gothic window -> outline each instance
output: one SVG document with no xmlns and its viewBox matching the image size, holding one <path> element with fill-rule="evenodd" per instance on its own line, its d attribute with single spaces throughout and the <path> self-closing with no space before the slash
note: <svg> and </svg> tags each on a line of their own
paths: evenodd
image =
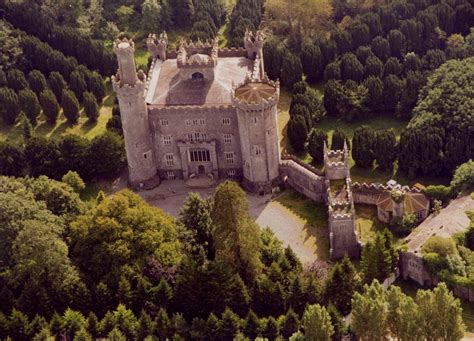
<svg viewBox="0 0 474 341">
<path fill-rule="evenodd" d="M 205 119 L 201 118 L 200 120 L 199 118 L 199 124 L 201 125 L 205 125 Z"/>
<path fill-rule="evenodd" d="M 252 122 L 255 124 L 259 123 L 258 122 L 258 117 L 254 116 L 252 118 Z"/>
<path fill-rule="evenodd" d="M 168 180 L 172 180 L 176 179 L 176 175 L 175 175 L 174 171 L 166 171 L 166 177 Z"/>
<path fill-rule="evenodd" d="M 236 171 L 234 170 L 228 170 L 227 172 L 227 176 L 230 178 L 235 178 L 236 174 Z"/>
<path fill-rule="evenodd" d="M 209 150 L 203 149 L 196 149 L 194 150 L 190 150 L 190 158 L 191 162 L 209 162 L 211 161 L 210 154 Z"/>
<path fill-rule="evenodd" d="M 233 165 L 234 163 L 234 157 L 235 153 L 233 152 L 226 152 L 224 153 L 225 155 L 226 163 L 229 165 Z"/>
<path fill-rule="evenodd" d="M 255 145 L 253 146 L 254 154 L 255 156 L 259 156 L 262 155 L 262 149 L 260 145 Z"/>
<path fill-rule="evenodd" d="M 169 120 L 164 119 L 160 120 L 160 124 L 163 126 L 168 126 L 169 122 L 167 121 Z"/>
<path fill-rule="evenodd" d="M 185 121 L 185 125 L 190 126 L 191 124 L 191 120 L 190 119 L 186 119 Z"/>
<path fill-rule="evenodd" d="M 224 118 L 222 118 L 222 124 L 225 125 L 230 125 L 230 118 L 226 117 Z"/>
<path fill-rule="evenodd" d="M 232 142 L 232 134 L 224 134 L 224 143 L 227 144 L 231 144 Z"/>
<path fill-rule="evenodd" d="M 174 165 L 174 159 L 173 154 L 166 154 L 165 156 L 166 162 L 166 166 L 171 167 Z"/>
<path fill-rule="evenodd" d="M 163 136 L 163 141 L 164 145 L 171 145 L 171 135 L 167 135 Z"/>
</svg>

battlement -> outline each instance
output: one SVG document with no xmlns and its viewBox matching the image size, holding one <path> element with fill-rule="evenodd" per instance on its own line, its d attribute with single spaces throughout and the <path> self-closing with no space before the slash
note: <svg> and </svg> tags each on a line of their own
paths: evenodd
<svg viewBox="0 0 474 341">
<path fill-rule="evenodd" d="M 396 188 L 401 190 L 405 192 L 416 193 L 421 193 L 423 192 L 419 188 L 406 186 L 398 186 L 400 185 L 393 186 L 389 185 L 385 185 L 378 183 L 364 183 L 354 182 L 352 185 L 353 190 L 375 192 L 390 191 Z"/>
<path fill-rule="evenodd" d="M 166 32 L 162 32 L 158 38 L 155 34 L 149 34 L 148 38 L 147 39 L 147 44 L 149 52 L 153 55 L 154 58 L 158 58 L 163 61 L 166 60 L 166 50 L 168 43 L 168 38 Z"/>
<path fill-rule="evenodd" d="M 196 42 L 187 42 L 183 40 L 181 41 L 177 56 L 177 62 L 178 68 L 213 68 L 217 65 L 218 59 L 218 40 L 217 38 L 212 41 L 203 42 L 199 40 Z"/>
<path fill-rule="evenodd" d="M 220 112 L 219 113 L 223 113 L 235 114 L 235 108 L 231 105 L 217 105 L 195 106 L 190 105 L 168 106 L 159 106 L 149 105 L 148 107 L 151 116 L 160 115 L 186 115 L 191 113 L 197 115 Z"/>
<path fill-rule="evenodd" d="M 133 40 L 132 39 L 128 39 L 125 37 L 121 39 L 116 39 L 113 44 L 113 50 L 117 55 L 130 54 L 134 55 L 133 54 L 135 50 L 135 45 Z"/>
</svg>

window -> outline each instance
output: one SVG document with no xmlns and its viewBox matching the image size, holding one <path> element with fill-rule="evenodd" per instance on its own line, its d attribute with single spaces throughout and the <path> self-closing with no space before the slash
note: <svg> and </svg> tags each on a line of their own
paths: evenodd
<svg viewBox="0 0 474 341">
<path fill-rule="evenodd" d="M 170 167 L 174 165 L 174 159 L 173 154 L 167 154 L 165 155 L 166 161 L 166 166 Z"/>
<path fill-rule="evenodd" d="M 228 170 L 227 173 L 228 177 L 231 178 L 235 178 L 236 174 L 236 171 L 234 170 Z"/>
<path fill-rule="evenodd" d="M 174 180 L 176 179 L 176 175 L 175 175 L 174 171 L 166 171 L 166 178 L 169 180 Z"/>
<path fill-rule="evenodd" d="M 203 149 L 197 149 L 195 150 L 190 150 L 190 158 L 191 162 L 209 162 L 211 161 L 210 154 L 209 150 Z"/>
<path fill-rule="evenodd" d="M 199 120 L 197 119 L 193 119 L 192 121 L 194 126 L 198 125 L 199 124 Z"/>
<path fill-rule="evenodd" d="M 226 152 L 224 153 L 225 155 L 226 163 L 229 165 L 233 165 L 234 163 L 234 152 Z"/>
<path fill-rule="evenodd" d="M 163 136 L 163 141 L 164 145 L 171 145 L 171 135 L 167 135 Z"/>
<path fill-rule="evenodd" d="M 255 124 L 259 123 L 258 122 L 258 117 L 254 116 L 253 118 L 252 116 L 252 122 Z"/>
<path fill-rule="evenodd" d="M 190 126 L 191 124 L 191 120 L 190 119 L 186 119 L 185 121 L 185 125 Z"/>
<path fill-rule="evenodd" d="M 169 120 L 164 119 L 160 120 L 160 124 L 163 126 L 168 126 L 169 122 L 167 121 Z"/>
<path fill-rule="evenodd" d="M 194 143 L 195 142 L 203 142 L 207 141 L 208 137 L 208 134 L 206 133 L 194 132 L 195 133 L 190 133 L 186 134 L 186 137 L 187 141 Z"/>
<path fill-rule="evenodd" d="M 232 142 L 232 134 L 224 134 L 224 143 L 227 144 L 231 144 Z"/>
<path fill-rule="evenodd" d="M 144 153 L 143 156 L 145 160 L 150 158 L 151 156 L 151 151 L 148 151 Z"/>
<path fill-rule="evenodd" d="M 222 118 L 222 124 L 225 125 L 230 125 L 230 118 L 226 117 L 227 118 Z"/>
<path fill-rule="evenodd" d="M 262 151 L 261 146 L 257 145 L 254 145 L 253 147 L 254 151 L 254 155 L 258 156 L 261 155 L 262 155 Z"/>
<path fill-rule="evenodd" d="M 205 125 L 205 119 L 202 118 L 200 119 L 199 120 L 200 125 Z"/>
</svg>

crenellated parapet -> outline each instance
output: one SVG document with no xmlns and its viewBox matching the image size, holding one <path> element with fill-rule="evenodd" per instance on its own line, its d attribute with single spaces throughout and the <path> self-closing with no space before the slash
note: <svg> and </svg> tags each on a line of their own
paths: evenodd
<svg viewBox="0 0 474 341">
<path fill-rule="evenodd" d="M 244 45 L 247 52 L 247 55 L 249 59 L 254 59 L 258 57 L 259 55 L 261 58 L 265 37 L 262 31 L 258 31 L 254 33 L 248 30 L 246 30 L 244 38 Z"/>
<path fill-rule="evenodd" d="M 164 31 L 158 37 L 154 34 L 149 34 L 148 38 L 147 39 L 147 44 L 149 52 L 151 53 L 154 59 L 158 58 L 163 61 L 167 60 L 166 59 L 166 51 L 168 43 L 168 37 L 165 31 Z"/>
<path fill-rule="evenodd" d="M 217 65 L 218 61 L 218 55 L 219 51 L 218 42 L 217 37 L 215 40 L 203 42 L 200 39 L 196 42 L 189 42 L 182 40 L 180 44 L 177 56 L 177 62 L 178 68 L 213 68 Z"/>
<path fill-rule="evenodd" d="M 420 189 L 415 187 L 405 186 L 396 185 L 394 186 L 390 185 L 386 185 L 378 183 L 363 183 L 355 182 L 351 185 L 353 189 L 359 191 L 370 191 L 377 192 L 390 191 L 394 189 L 394 188 L 398 188 L 405 192 L 416 193 L 422 193 L 424 192 Z"/>
</svg>

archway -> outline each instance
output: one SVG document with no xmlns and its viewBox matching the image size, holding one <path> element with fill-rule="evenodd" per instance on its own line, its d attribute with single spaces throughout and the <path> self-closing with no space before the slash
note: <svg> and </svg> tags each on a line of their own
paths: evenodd
<svg viewBox="0 0 474 341">
<path fill-rule="evenodd" d="M 205 166 L 203 165 L 199 165 L 198 168 L 198 174 L 200 175 L 204 175 L 206 172 Z"/>
<path fill-rule="evenodd" d="M 192 79 L 195 80 L 200 80 L 204 79 L 204 75 L 203 74 L 199 72 L 196 72 L 192 74 Z"/>
</svg>

